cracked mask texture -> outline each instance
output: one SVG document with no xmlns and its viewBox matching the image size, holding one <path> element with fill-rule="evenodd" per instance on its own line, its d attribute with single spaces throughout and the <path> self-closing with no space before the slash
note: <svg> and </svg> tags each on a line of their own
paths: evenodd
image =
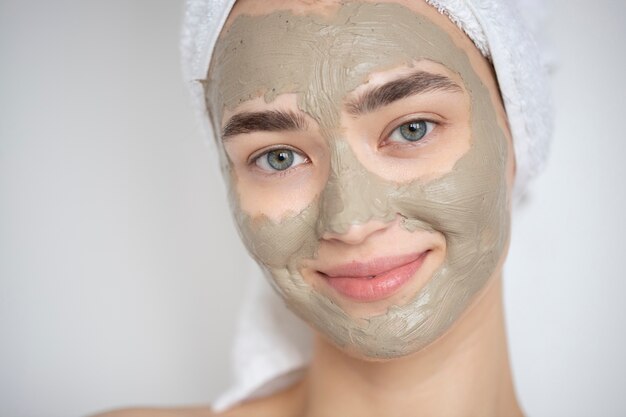
<svg viewBox="0 0 626 417">
<path fill-rule="evenodd" d="M 455 322 L 494 273 L 505 250 L 509 234 L 508 194 L 506 180 L 507 139 L 498 122 L 489 92 L 473 69 L 465 52 L 455 45 L 447 33 L 425 17 L 396 4 L 349 3 L 341 5 L 333 16 L 296 15 L 282 11 L 263 16 L 239 16 L 218 41 L 207 80 L 207 104 L 218 123 L 224 109 L 232 110 L 239 104 L 262 95 L 268 103 L 281 93 L 297 93 L 299 108 L 315 119 L 330 148 L 330 174 L 323 191 L 302 212 L 289 214 L 277 222 L 263 216 L 251 217 L 240 209 L 235 174 L 227 170 L 234 216 L 245 245 L 266 273 L 267 277 L 292 310 L 340 347 L 373 358 L 392 358 L 417 351 L 435 340 Z M 451 171 L 433 180 L 398 183 L 381 178 L 368 170 L 361 164 L 339 132 L 341 105 L 347 94 L 366 81 L 369 73 L 409 65 L 418 60 L 429 60 L 443 65 L 460 76 L 470 97 L 471 147 L 456 163 Z M 419 292 L 407 303 L 389 308 L 385 313 L 364 318 L 352 316 L 305 281 L 299 271 L 302 260 L 315 258 L 321 235 L 326 231 L 344 233 L 350 225 L 374 220 L 393 221 L 399 213 L 406 230 L 436 230 L 444 235 L 447 249 L 443 263 Z"/>
</svg>

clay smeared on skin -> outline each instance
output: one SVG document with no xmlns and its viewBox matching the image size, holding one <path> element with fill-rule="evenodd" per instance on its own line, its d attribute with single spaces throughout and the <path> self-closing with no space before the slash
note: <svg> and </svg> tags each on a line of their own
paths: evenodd
<svg viewBox="0 0 626 417">
<path fill-rule="evenodd" d="M 474 71 L 465 52 L 455 45 L 448 34 L 426 18 L 396 4 L 355 3 L 342 5 L 332 17 L 294 15 L 289 12 L 277 12 L 264 16 L 239 16 L 218 42 L 207 82 L 207 103 L 218 123 L 224 111 L 262 95 L 268 103 L 281 93 L 297 93 L 299 107 L 318 122 L 321 134 L 328 140 L 331 157 L 331 170 L 328 181 L 320 195 L 304 210 L 276 222 L 262 216 L 252 218 L 240 209 L 236 193 L 231 193 L 236 221 L 248 250 L 264 269 L 270 281 L 292 310 L 339 346 L 373 358 L 390 358 L 412 353 L 431 343 L 454 323 L 493 274 L 505 250 L 509 232 L 509 221 L 506 179 L 507 140 L 497 120 L 488 90 Z M 422 59 L 438 62 L 460 75 L 471 98 L 471 147 L 450 172 L 428 182 L 415 181 L 401 184 L 386 180 L 367 170 L 358 160 L 339 132 L 341 106 L 347 94 L 366 81 L 369 73 L 408 65 Z M 326 231 L 344 233 L 350 225 L 375 220 L 393 221 L 399 213 L 407 230 L 437 230 L 445 236 L 447 247 L 444 263 L 409 303 L 389 308 L 386 313 L 364 319 L 350 316 L 331 300 L 313 289 L 298 272 L 302 260 L 315 258 L 321 235 Z M 231 191 L 236 189 L 235 174 L 228 172 Z"/>
</svg>

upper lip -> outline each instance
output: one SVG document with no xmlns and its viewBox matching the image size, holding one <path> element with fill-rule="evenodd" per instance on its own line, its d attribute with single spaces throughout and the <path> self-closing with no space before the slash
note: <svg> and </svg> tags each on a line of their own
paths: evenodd
<svg viewBox="0 0 626 417">
<path fill-rule="evenodd" d="M 358 278 L 375 276 L 403 266 L 416 260 L 426 252 L 413 253 L 402 255 L 376 258 L 365 261 L 353 261 L 348 263 L 321 269 L 317 271 L 331 278 Z"/>
</svg>

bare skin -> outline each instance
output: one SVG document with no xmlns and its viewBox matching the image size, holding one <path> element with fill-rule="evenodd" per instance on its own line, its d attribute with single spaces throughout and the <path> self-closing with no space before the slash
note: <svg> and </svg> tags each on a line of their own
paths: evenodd
<svg viewBox="0 0 626 417">
<path fill-rule="evenodd" d="M 523 415 L 517 402 L 511 378 L 503 320 L 501 297 L 501 281 L 499 277 L 491 283 L 481 298 L 456 325 L 454 329 L 426 349 L 405 358 L 376 363 L 364 363 L 345 354 L 319 336 L 316 340 L 315 354 L 306 376 L 299 384 L 272 397 L 247 403 L 222 415 L 227 416 L 283 416 L 287 417 L 356 416 L 483 416 L 518 417 Z"/>
<path fill-rule="evenodd" d="M 96 417 L 204 417 L 216 415 L 269 417 L 386 416 L 449 416 L 516 417 L 524 416 L 516 397 L 510 370 L 503 314 L 501 269 L 505 257 L 482 292 L 449 331 L 429 346 L 409 356 L 385 361 L 374 361 L 352 356 L 341 350 L 320 335 L 316 336 L 313 359 L 303 379 L 288 389 L 268 397 L 247 402 L 220 414 L 213 413 L 209 407 L 198 407 L 167 409 L 130 409 L 101 414 Z M 427 17 L 441 26 L 468 55 L 475 71 L 488 88 L 501 125 L 508 132 L 506 116 L 499 94 L 496 80 L 490 65 L 465 35 L 445 17 L 423 2 L 412 0 L 377 0 L 399 3 Z M 298 13 L 331 13 L 341 1 L 269 0 L 239 0 L 229 19 L 229 23 L 240 14 L 264 15 L 279 9 L 289 9 Z M 371 239 L 384 239 L 387 233 L 390 239 L 401 241 L 392 227 L 364 227 L 353 228 L 344 236 L 325 236 L 326 244 L 333 247 L 332 253 L 339 253 L 343 246 L 371 243 Z M 243 196 L 245 209 L 279 217 L 281 213 L 294 208 L 286 205 L 279 194 L 275 200 L 265 190 L 263 199 L 253 198 L 257 184 L 240 181 L 239 193 Z M 290 200 L 291 205 L 305 204 L 323 184 L 325 176 L 312 172 L 307 178 L 311 192 Z M 435 154 L 442 158 L 436 166 L 451 166 L 463 151 Z M 509 192 L 514 178 L 514 157 L 511 149 L 507 168 Z M 238 153 L 250 154 L 233 140 L 227 152 L 234 161 Z M 242 107 L 247 111 L 262 109 L 263 102 L 245 102 Z M 438 175 L 434 170 L 415 175 Z M 285 97 L 285 107 L 295 102 Z M 357 147 L 357 138 L 350 145 Z M 349 118 L 345 128 L 350 131 Z"/>
<path fill-rule="evenodd" d="M 337 415 L 344 416 L 478 416 L 519 417 L 523 415 L 516 398 L 511 378 L 503 319 L 501 281 L 499 277 L 492 282 L 483 295 L 452 330 L 426 349 L 408 357 L 385 362 L 364 362 L 346 355 L 321 337 L 316 338 L 315 354 L 304 380 L 286 390 L 263 399 L 248 402 L 221 414 L 215 414 L 207 407 L 167 409 L 131 409 L 102 414 L 94 417 L 205 417 L 221 415 L 225 417 L 309 417 Z"/>
</svg>

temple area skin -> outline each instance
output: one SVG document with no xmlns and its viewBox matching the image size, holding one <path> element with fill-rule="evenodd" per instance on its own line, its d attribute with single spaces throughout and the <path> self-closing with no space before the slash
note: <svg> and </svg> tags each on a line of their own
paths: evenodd
<svg viewBox="0 0 626 417">
<path fill-rule="evenodd" d="M 422 1 L 321 1 L 239 0 L 217 43 L 205 85 L 207 104 L 215 130 L 234 217 L 245 245 L 290 309 L 312 326 L 316 334 L 313 358 L 302 380 L 280 393 L 248 402 L 221 414 L 227 416 L 415 416 L 521 416 L 510 373 L 502 309 L 502 267 L 508 248 L 510 229 L 510 199 L 515 167 L 511 138 L 493 69 L 472 43 L 449 19 Z M 214 415 L 206 408 L 177 409 L 163 415 L 193 416 Z M 141 416 L 142 410 L 113 415 Z"/>
</svg>

